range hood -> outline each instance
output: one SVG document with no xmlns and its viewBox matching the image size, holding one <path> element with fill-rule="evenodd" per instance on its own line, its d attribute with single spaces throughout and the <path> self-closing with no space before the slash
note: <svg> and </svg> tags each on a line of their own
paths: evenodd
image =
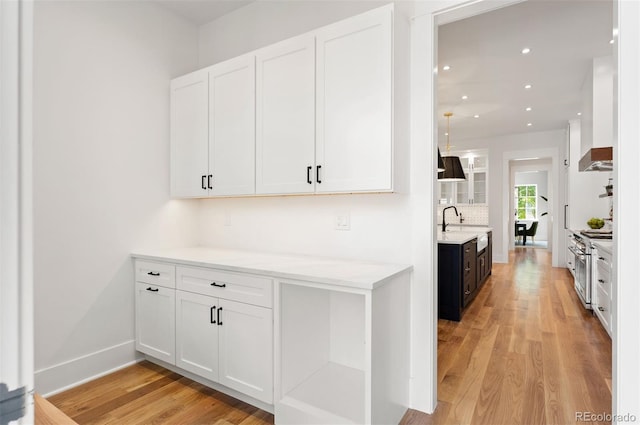
<svg viewBox="0 0 640 425">
<path fill-rule="evenodd" d="M 580 160 L 578 170 L 581 171 L 613 171 L 613 147 L 602 147 L 600 148 L 590 148 L 587 152 Z"/>
</svg>

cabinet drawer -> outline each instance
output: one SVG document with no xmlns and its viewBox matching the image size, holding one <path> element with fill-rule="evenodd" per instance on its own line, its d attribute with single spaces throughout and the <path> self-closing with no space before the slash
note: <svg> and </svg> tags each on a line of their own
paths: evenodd
<svg viewBox="0 0 640 425">
<path fill-rule="evenodd" d="M 609 295 L 611 294 L 611 275 L 609 267 L 598 262 L 597 269 L 596 286 L 599 287 Z"/>
<path fill-rule="evenodd" d="M 171 264 L 152 262 L 140 260 L 135 260 L 135 278 L 137 282 L 143 282 L 170 288 L 175 288 L 175 266 Z"/>
<path fill-rule="evenodd" d="M 609 294 L 605 293 L 601 287 L 597 285 L 596 296 L 597 303 L 596 308 L 596 314 L 600 319 L 604 327 L 610 335 L 611 329 L 611 300 Z"/>
<path fill-rule="evenodd" d="M 612 259 L 610 254 L 602 250 L 597 250 L 597 261 L 598 267 L 606 267 L 611 268 L 612 263 Z"/>
<path fill-rule="evenodd" d="M 214 269 L 210 269 L 178 266 L 176 269 L 177 288 L 182 290 L 260 306 L 268 307 L 272 307 L 272 289 L 273 285 L 271 279 L 247 274 L 227 272 Z"/>
</svg>

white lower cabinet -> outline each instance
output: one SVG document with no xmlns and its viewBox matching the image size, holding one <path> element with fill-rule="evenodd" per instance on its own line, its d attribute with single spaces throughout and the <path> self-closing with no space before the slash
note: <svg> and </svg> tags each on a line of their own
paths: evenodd
<svg viewBox="0 0 640 425">
<path fill-rule="evenodd" d="M 290 255 L 283 256 L 198 247 L 135 255 L 136 297 L 136 348 L 166 367 L 274 414 L 277 425 L 330 424 L 398 424 L 409 406 L 410 368 L 410 266 L 366 263 Z"/>
<path fill-rule="evenodd" d="M 273 318 L 271 309 L 222 299 L 219 302 L 218 316 L 219 333 L 218 348 L 219 362 L 219 383 L 267 403 L 273 403 Z"/>
<path fill-rule="evenodd" d="M 594 277 L 593 298 L 592 303 L 594 312 L 609 335 L 611 336 L 612 332 L 612 288 L 613 284 L 612 277 L 612 256 L 610 252 L 596 245 L 596 251 L 597 255 L 591 257 L 595 259 L 595 270 Z"/>
<path fill-rule="evenodd" d="M 218 332 L 217 315 L 219 304 L 218 298 L 177 290 L 176 295 L 176 366 L 211 380 L 218 381 Z"/>
<path fill-rule="evenodd" d="M 175 364 L 175 289 L 141 282 L 137 282 L 135 299 L 136 309 L 136 349 L 139 351 L 171 364 Z"/>
<path fill-rule="evenodd" d="M 273 391 L 273 341 L 272 310 L 270 309 L 189 292 L 178 290 L 176 294 L 176 366 L 236 390 L 267 403 L 272 403 Z"/>
<path fill-rule="evenodd" d="M 273 404 L 273 324 L 272 299 L 273 283 L 272 279 L 246 273 L 236 273 L 210 268 L 137 260 L 135 264 L 136 276 L 136 349 L 145 354 L 269 404 Z"/>
</svg>

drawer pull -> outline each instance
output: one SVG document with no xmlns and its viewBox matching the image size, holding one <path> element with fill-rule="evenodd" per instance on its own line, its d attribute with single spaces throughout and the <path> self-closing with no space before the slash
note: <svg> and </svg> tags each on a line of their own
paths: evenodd
<svg viewBox="0 0 640 425">
<path fill-rule="evenodd" d="M 467 272 L 471 270 L 472 269 L 468 267 L 463 270 L 466 272 Z"/>
<path fill-rule="evenodd" d="M 605 310 L 605 308 L 600 306 L 598 306 L 598 310 L 602 312 L 606 311 Z"/>
<path fill-rule="evenodd" d="M 471 292 L 468 290 L 466 290 L 464 294 L 466 295 L 470 295 Z"/>
<path fill-rule="evenodd" d="M 217 310 L 217 321 L 219 326 L 223 325 L 223 324 L 220 318 L 220 312 L 221 312 L 223 308 L 221 307 L 220 306 Z"/>
<path fill-rule="evenodd" d="M 210 310 L 210 323 L 212 324 L 216 324 L 216 320 L 214 318 L 214 311 L 216 310 L 216 306 L 212 306 Z"/>
<path fill-rule="evenodd" d="M 201 178 L 201 188 L 204 190 L 208 189 L 207 188 L 205 184 L 206 175 L 202 175 Z"/>
<path fill-rule="evenodd" d="M 323 183 L 322 182 L 320 178 L 320 170 L 322 166 L 321 165 L 317 165 L 316 170 L 316 182 L 319 184 Z"/>
<path fill-rule="evenodd" d="M 598 282 L 603 284 L 606 282 L 602 279 L 598 279 Z"/>
<path fill-rule="evenodd" d="M 598 257 L 599 260 L 605 261 L 605 258 L 601 257 Z"/>
<path fill-rule="evenodd" d="M 308 184 L 312 184 L 311 178 L 310 174 L 312 169 L 312 166 L 308 166 L 307 169 L 307 182 Z"/>
<path fill-rule="evenodd" d="M 149 287 L 145 290 L 153 292 L 158 292 L 159 290 L 159 288 L 153 288 Z"/>
<path fill-rule="evenodd" d="M 153 276 L 160 276 L 160 272 L 157 272 L 151 271 L 147 273 L 148 275 Z"/>
<path fill-rule="evenodd" d="M 211 181 L 212 177 L 211 173 L 210 175 L 207 176 L 207 185 L 208 189 L 213 189 Z"/>
<path fill-rule="evenodd" d="M 226 284 L 220 284 L 222 285 L 215 283 L 217 282 L 212 282 L 210 285 L 215 287 L 224 288 L 226 287 Z"/>
</svg>

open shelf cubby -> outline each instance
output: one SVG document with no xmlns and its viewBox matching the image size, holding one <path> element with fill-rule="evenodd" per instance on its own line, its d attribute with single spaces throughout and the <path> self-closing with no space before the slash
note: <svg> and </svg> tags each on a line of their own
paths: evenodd
<svg viewBox="0 0 640 425">
<path fill-rule="evenodd" d="M 399 423 L 409 404 L 409 335 L 410 273 L 406 272 L 375 282 L 369 289 L 308 282 L 278 281 L 278 316 L 276 338 L 275 417 L 276 425 L 321 424 L 376 424 Z"/>
</svg>

